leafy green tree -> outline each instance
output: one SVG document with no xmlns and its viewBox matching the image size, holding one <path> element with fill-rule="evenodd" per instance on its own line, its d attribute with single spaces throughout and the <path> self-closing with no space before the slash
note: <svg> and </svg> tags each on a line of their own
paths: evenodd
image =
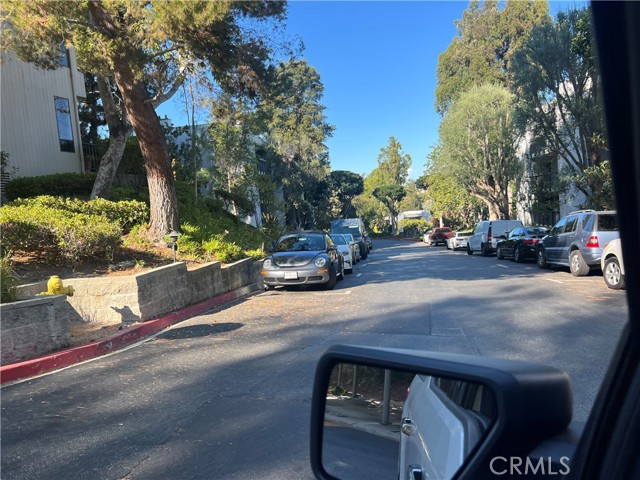
<svg viewBox="0 0 640 480">
<path fill-rule="evenodd" d="M 251 107 L 245 99 L 222 93 L 212 102 L 212 120 L 209 129 L 213 145 L 215 169 L 214 179 L 218 190 L 225 191 L 233 197 L 243 197 L 253 201 L 257 200 L 257 192 L 255 188 L 253 179 L 257 168 L 257 161 L 255 145 L 257 139 L 253 134 L 257 120 L 255 109 Z M 239 212 L 236 202 L 232 202 L 231 207 L 234 214 L 251 212 Z"/>
<path fill-rule="evenodd" d="M 382 185 L 404 185 L 408 177 L 408 172 L 411 165 L 411 159 L 410 155 L 403 152 L 400 142 L 391 136 L 386 147 L 381 148 L 378 158 L 378 163 L 377 172 L 371 174 L 377 179 L 374 181 L 380 181 Z"/>
<path fill-rule="evenodd" d="M 412 210 L 422 210 L 424 207 L 424 202 L 425 200 L 423 191 L 417 187 L 415 180 L 409 179 L 405 185 L 405 190 L 406 194 L 399 206 L 399 210 L 400 212 Z"/>
<path fill-rule="evenodd" d="M 443 171 L 452 176 L 473 195 L 485 203 L 489 210 L 490 219 L 510 218 L 509 187 L 520 171 L 520 163 L 516 154 L 516 148 L 521 138 L 516 129 L 513 120 L 514 111 L 513 98 L 509 91 L 497 85 L 486 84 L 479 87 L 474 87 L 459 97 L 445 116 L 440 126 L 440 140 L 442 147 L 440 162 Z"/>
<path fill-rule="evenodd" d="M 548 21 L 534 29 L 531 35 L 514 56 L 513 65 L 515 93 L 518 99 L 518 117 L 521 128 L 529 130 L 534 138 L 544 140 L 545 148 L 541 150 L 545 156 L 552 155 L 560 157 L 569 170 L 575 187 L 591 199 L 590 204 L 597 207 L 599 202 L 594 199 L 611 183 L 607 160 L 604 118 L 601 106 L 599 87 L 599 78 L 590 41 L 590 10 L 585 7 L 558 14 L 556 21 Z M 603 199 L 604 204 L 611 204 L 612 198 Z M 601 172 L 606 175 L 588 173 Z"/>
<path fill-rule="evenodd" d="M 320 212 L 318 205 L 326 195 L 319 193 L 324 191 L 329 174 L 329 163 L 325 142 L 332 134 L 334 127 L 328 123 L 324 112 L 325 108 L 321 101 L 324 89 L 320 76 L 317 71 L 303 60 L 291 60 L 277 65 L 267 93 L 260 103 L 261 114 L 265 120 L 266 138 L 270 146 L 282 161 L 281 168 L 274 170 L 282 185 L 288 225 L 296 227 L 315 226 Z"/>
<path fill-rule="evenodd" d="M 364 192 L 364 181 L 361 175 L 349 171 L 339 170 L 330 172 L 330 186 L 332 202 L 334 206 L 333 213 L 334 217 L 341 218 L 347 218 L 354 213 L 352 202 L 354 198 Z"/>
<path fill-rule="evenodd" d="M 400 203 L 402 201 L 406 194 L 405 188 L 400 185 L 385 185 L 375 189 L 372 193 L 374 197 L 380 201 L 388 210 L 393 234 L 397 234 L 397 226 Z"/>
<path fill-rule="evenodd" d="M 497 1 L 484 1 L 472 0 L 463 14 L 462 19 L 456 22 L 457 34 L 447 49 L 439 56 L 437 68 L 436 110 L 443 115 L 458 96 L 473 86 L 478 86 L 484 83 L 493 83 L 509 87 L 512 67 L 511 63 L 512 57 L 535 27 L 548 19 L 548 4 L 546 0 L 507 0 L 500 11 Z"/>
<path fill-rule="evenodd" d="M 157 238 L 179 227 L 176 191 L 167 146 L 154 105 L 177 90 L 190 66 L 205 65 L 218 84 L 244 92 L 254 91 L 259 88 L 270 52 L 268 38 L 252 25 L 257 21 L 284 17 L 285 2 L 218 2 L 177 0 L 172 2 L 124 0 L 109 2 L 90 0 L 86 2 L 36 0 L 28 2 L 7 0 L 2 4 L 11 28 L 3 24 L 2 47 L 14 50 L 22 58 L 46 67 L 54 67 L 59 55 L 59 43 L 63 42 L 76 48 L 79 67 L 106 78 L 112 78 L 122 96 L 127 117 L 138 138 L 145 163 L 150 196 L 150 234 Z"/>
</svg>

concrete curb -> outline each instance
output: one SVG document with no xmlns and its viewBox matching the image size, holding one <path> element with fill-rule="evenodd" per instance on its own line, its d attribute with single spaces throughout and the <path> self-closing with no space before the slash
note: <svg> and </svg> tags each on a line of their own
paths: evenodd
<svg viewBox="0 0 640 480">
<path fill-rule="evenodd" d="M 93 343 L 60 351 L 40 357 L 0 367 L 0 384 L 11 382 L 62 368 L 100 356 L 108 354 L 160 331 L 172 325 L 248 295 L 261 289 L 260 283 L 253 283 L 236 290 L 224 293 L 202 302 L 185 307 L 179 310 L 125 329 L 114 335 Z"/>
<path fill-rule="evenodd" d="M 376 237 L 372 239 L 374 240 L 391 241 L 405 241 L 420 242 L 423 240 L 414 238 L 398 237 Z"/>
</svg>

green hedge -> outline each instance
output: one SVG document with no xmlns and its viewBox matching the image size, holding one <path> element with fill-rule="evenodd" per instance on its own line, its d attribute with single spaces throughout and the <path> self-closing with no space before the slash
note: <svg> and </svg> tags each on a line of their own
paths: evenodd
<svg viewBox="0 0 640 480">
<path fill-rule="evenodd" d="M 398 224 L 399 229 L 402 229 L 402 233 L 399 235 L 409 238 L 417 237 L 424 233 L 430 228 L 430 225 L 425 219 L 421 218 L 419 219 L 402 219 Z"/>
<path fill-rule="evenodd" d="M 7 183 L 4 192 L 6 197 L 9 201 L 21 198 L 28 198 L 43 195 L 66 196 L 90 196 L 96 176 L 95 172 L 86 174 L 76 173 L 63 173 L 50 175 L 31 177 L 20 177 L 12 180 Z"/>
<path fill-rule="evenodd" d="M 103 216 L 107 218 L 112 222 L 116 222 L 124 232 L 130 231 L 132 227 L 149 221 L 149 207 L 143 202 L 132 200 L 121 201 L 115 202 L 100 198 L 88 201 L 72 198 L 66 198 L 50 196 L 40 196 L 34 198 L 14 200 L 10 205 L 17 206 L 37 206 L 75 213 L 98 216 Z"/>
<path fill-rule="evenodd" d="M 16 301 L 16 290 L 17 280 L 13 270 L 12 261 L 8 258 L 4 257 L 0 259 L 0 303 L 6 303 Z"/>
<path fill-rule="evenodd" d="M 61 257 L 72 262 L 76 262 L 83 258 L 108 256 L 121 243 L 122 229 L 103 215 L 91 215 L 71 212 L 39 205 L 5 205 L 0 210 L 0 226 L 2 230 L 2 248 L 4 252 L 21 251 L 34 253 L 38 255 L 49 254 Z"/>
</svg>

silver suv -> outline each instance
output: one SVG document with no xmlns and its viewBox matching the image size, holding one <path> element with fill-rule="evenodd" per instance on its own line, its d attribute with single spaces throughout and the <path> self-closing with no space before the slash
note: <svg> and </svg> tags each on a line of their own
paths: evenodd
<svg viewBox="0 0 640 480">
<path fill-rule="evenodd" d="M 619 237 L 618 223 L 615 211 L 580 210 L 569 214 L 561 219 L 553 226 L 548 235 L 543 238 L 539 244 L 537 251 L 537 263 L 540 268 L 545 268 L 550 265 L 559 265 L 568 266 L 573 276 L 582 276 L 587 275 L 592 267 L 599 268 L 602 254 L 605 244 Z"/>
</svg>

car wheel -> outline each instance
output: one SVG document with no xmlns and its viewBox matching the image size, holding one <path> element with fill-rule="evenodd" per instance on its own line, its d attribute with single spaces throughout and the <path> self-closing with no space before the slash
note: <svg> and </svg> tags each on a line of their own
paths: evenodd
<svg viewBox="0 0 640 480">
<path fill-rule="evenodd" d="M 469 255 L 473 255 L 473 252 L 468 244 L 467 245 L 467 254 Z"/>
<path fill-rule="evenodd" d="M 329 279 L 327 283 L 325 284 L 325 288 L 328 290 L 332 290 L 335 286 L 337 282 L 337 274 L 335 270 L 335 269 L 334 265 L 330 266 L 329 275 Z"/>
<path fill-rule="evenodd" d="M 481 246 L 481 256 L 489 256 L 490 254 L 489 250 L 485 243 L 482 243 Z"/>
<path fill-rule="evenodd" d="M 536 258 L 538 267 L 542 269 L 543 268 L 547 268 L 548 266 L 547 260 L 546 258 L 546 254 L 542 248 L 539 248 L 537 252 Z"/>
<path fill-rule="evenodd" d="M 608 257 L 605 261 L 603 272 L 604 279 L 605 283 L 609 288 L 618 290 L 625 288 L 625 280 L 624 276 L 621 271 L 620 265 L 618 259 L 615 257 Z"/>
<path fill-rule="evenodd" d="M 517 247 L 514 251 L 513 260 L 517 263 L 521 263 L 523 260 L 523 255 L 522 251 L 520 247 Z"/>
<path fill-rule="evenodd" d="M 504 259 L 504 256 L 502 252 L 502 247 L 498 245 L 496 253 L 497 259 Z"/>
<path fill-rule="evenodd" d="M 570 253 L 569 262 L 570 270 L 572 275 L 577 276 L 584 276 L 588 274 L 590 270 L 589 266 L 585 262 L 579 250 L 575 250 Z"/>
</svg>

